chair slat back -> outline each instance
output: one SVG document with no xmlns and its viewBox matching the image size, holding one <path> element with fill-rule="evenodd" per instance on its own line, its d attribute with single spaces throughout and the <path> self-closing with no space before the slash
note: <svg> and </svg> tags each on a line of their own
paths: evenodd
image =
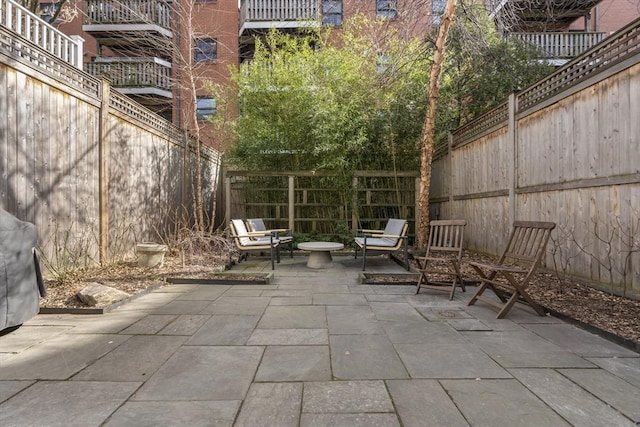
<svg viewBox="0 0 640 427">
<path fill-rule="evenodd" d="M 436 251 L 457 252 L 461 255 L 464 235 L 464 229 L 466 225 L 466 220 L 437 220 L 435 221 L 430 221 L 426 255 L 429 256 L 430 252 Z"/>
<path fill-rule="evenodd" d="M 243 220 L 239 219 L 233 219 L 230 223 L 231 228 L 234 235 L 234 239 L 239 246 L 244 246 L 248 244 L 251 240 Z"/>
<path fill-rule="evenodd" d="M 396 235 L 400 236 L 403 235 L 403 231 L 404 227 L 408 222 L 405 220 L 397 219 L 389 219 L 384 230 L 383 234 L 388 235 Z"/>
<path fill-rule="evenodd" d="M 536 269 L 545 253 L 546 247 L 552 231 L 556 225 L 552 222 L 524 221 L 515 221 L 514 226 L 505 251 L 499 262 L 500 265 L 506 261 L 511 260 L 515 262 L 523 262 L 528 265 L 530 270 Z"/>
<path fill-rule="evenodd" d="M 267 231 L 267 229 L 263 219 L 259 218 L 254 218 L 252 219 L 247 219 L 247 222 L 251 230 L 252 231 L 256 232 L 261 231 Z"/>
</svg>

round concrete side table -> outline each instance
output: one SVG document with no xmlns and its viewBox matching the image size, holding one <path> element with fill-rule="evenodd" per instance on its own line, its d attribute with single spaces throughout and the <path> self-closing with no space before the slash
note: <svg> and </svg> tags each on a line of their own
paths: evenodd
<svg viewBox="0 0 640 427">
<path fill-rule="evenodd" d="M 306 267 L 317 269 L 326 267 L 332 260 L 331 251 L 344 249 L 344 245 L 340 243 L 326 242 L 304 242 L 297 245 L 298 249 L 310 252 Z"/>
</svg>

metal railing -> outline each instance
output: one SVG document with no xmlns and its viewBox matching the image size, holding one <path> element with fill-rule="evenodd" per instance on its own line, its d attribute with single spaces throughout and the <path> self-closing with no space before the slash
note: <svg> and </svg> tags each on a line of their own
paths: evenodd
<svg viewBox="0 0 640 427">
<path fill-rule="evenodd" d="M 246 22 L 287 22 L 293 22 L 300 21 L 302 26 L 302 21 L 314 20 L 318 20 L 319 4 L 319 0 L 242 0 L 240 6 L 240 27 L 243 28 Z"/>
<path fill-rule="evenodd" d="M 84 40 L 78 36 L 68 36 L 61 32 L 21 5 L 12 0 L 0 0 L 0 24 L 13 32 L 18 34 L 28 41 L 33 43 L 66 62 L 82 69 L 83 44 Z"/>
<path fill-rule="evenodd" d="M 545 32 L 543 33 L 510 33 L 508 37 L 520 40 L 526 44 L 535 47 L 540 51 L 544 58 L 573 58 L 582 54 L 603 40 L 607 34 L 600 32 Z"/>
<path fill-rule="evenodd" d="M 157 88 L 171 92 L 171 64 L 166 61 L 156 58 L 115 58 L 111 61 L 104 61 L 89 62 L 85 64 L 86 71 L 97 77 L 104 77 L 108 79 L 113 87 L 126 88 L 141 87 Z"/>
<path fill-rule="evenodd" d="M 171 3 L 160 0 L 86 0 L 86 24 L 154 24 L 166 29 L 171 30 L 172 8 Z"/>
</svg>

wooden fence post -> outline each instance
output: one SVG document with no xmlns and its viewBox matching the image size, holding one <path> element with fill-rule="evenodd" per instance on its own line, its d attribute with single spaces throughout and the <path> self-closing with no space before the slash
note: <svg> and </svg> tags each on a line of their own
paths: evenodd
<svg viewBox="0 0 640 427">
<path fill-rule="evenodd" d="M 109 196 L 108 192 L 109 184 L 109 176 L 110 154 L 108 121 L 110 97 L 110 85 L 106 80 L 102 80 L 101 100 L 99 112 L 99 120 L 98 145 L 99 157 L 98 186 L 99 234 L 99 260 L 100 264 L 106 263 L 109 259 L 109 211 L 108 206 Z"/>
<path fill-rule="evenodd" d="M 295 176 L 289 174 L 288 179 L 288 200 L 289 204 L 288 209 L 288 227 L 291 231 L 292 234 L 295 230 L 295 186 Z"/>
<path fill-rule="evenodd" d="M 224 179 L 225 193 L 225 225 L 228 226 L 230 222 L 231 218 L 231 178 L 227 174 L 225 169 Z"/>
<path fill-rule="evenodd" d="M 358 176 L 354 175 L 352 179 L 352 187 L 353 191 L 352 204 L 351 216 L 352 224 L 352 229 L 353 235 L 356 235 L 358 228 L 358 199 L 357 195 L 358 189 L 358 182 L 359 184 Z"/>
<path fill-rule="evenodd" d="M 508 115 L 507 132 L 509 156 L 508 175 L 508 192 L 509 214 L 509 220 L 508 225 L 512 224 L 516 219 L 516 194 L 515 192 L 517 172 L 516 170 L 517 166 L 517 135 L 516 120 L 517 98 L 515 93 L 509 94 L 508 103 Z"/>
<path fill-rule="evenodd" d="M 453 205 L 454 199 L 453 192 L 454 194 L 455 175 L 453 167 L 452 155 L 453 147 L 453 136 L 452 132 L 448 132 L 448 158 L 450 179 L 449 182 L 449 212 L 452 213 L 454 212 Z M 450 213 L 449 217 L 452 217 Z"/>
</svg>

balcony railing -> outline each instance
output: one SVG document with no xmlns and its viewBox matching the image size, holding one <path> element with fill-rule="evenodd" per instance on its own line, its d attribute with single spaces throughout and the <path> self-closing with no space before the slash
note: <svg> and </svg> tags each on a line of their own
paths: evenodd
<svg viewBox="0 0 640 427">
<path fill-rule="evenodd" d="M 82 68 L 83 40 L 80 36 L 67 36 L 19 4 L 12 0 L 0 0 L 0 24 L 66 62 L 71 64 L 81 69 Z"/>
<path fill-rule="evenodd" d="M 517 38 L 529 45 L 536 47 L 542 54 L 544 58 L 551 59 L 568 59 L 576 57 L 580 55 L 599 43 L 606 37 L 606 33 L 594 32 L 548 32 L 546 33 L 513 33 L 509 34 L 509 38 Z"/>
<path fill-rule="evenodd" d="M 117 24 L 139 24 L 156 25 L 171 31 L 171 26 L 172 8 L 171 3 L 160 0 L 86 0 L 86 23 L 91 25 L 102 24 L 100 25 Z"/>
<path fill-rule="evenodd" d="M 241 0 L 240 11 L 240 31 L 241 35 L 245 30 L 252 28 L 268 28 L 272 27 L 285 28 L 292 28 L 308 26 L 310 21 L 316 21 L 319 17 L 319 0 Z"/>
<path fill-rule="evenodd" d="M 171 64 L 161 59 L 155 58 L 97 58 L 95 62 L 90 62 L 85 64 L 86 71 L 97 77 L 104 77 L 108 79 L 113 87 L 124 89 L 130 89 L 134 91 L 120 90 L 124 93 L 133 93 L 141 95 L 145 93 L 152 94 L 154 93 L 161 96 L 171 98 Z"/>
</svg>

